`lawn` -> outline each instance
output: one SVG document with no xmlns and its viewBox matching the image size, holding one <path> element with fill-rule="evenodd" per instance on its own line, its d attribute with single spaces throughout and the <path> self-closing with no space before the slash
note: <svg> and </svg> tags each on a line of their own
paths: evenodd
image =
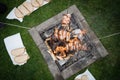
<svg viewBox="0 0 120 80">
<path fill-rule="evenodd" d="M 39 50 L 35 44 L 28 31 L 28 30 L 12 26 L 6 25 L 4 27 L 0 28 L 0 80 L 53 80 L 52 74 L 50 72 L 45 61 Z M 75 4 L 79 9 L 86 19 L 91 28 L 99 38 L 100 38 L 113 33 L 120 32 L 120 4 L 120 0 L 72 0 L 52 0 L 51 3 L 48 4 L 40 8 L 28 16 L 25 17 L 23 22 L 21 24 L 19 21 L 15 20 L 8 20 L 5 18 L 10 11 L 11 11 L 13 7 L 17 6 L 24 2 L 26 0 L 0 0 L 0 3 L 4 3 L 7 7 L 8 8 L 6 13 L 4 14 L 0 14 L 0 22 L 4 22 L 18 25 L 23 26 L 30 28 L 34 27 L 62 11 L 72 5 Z M 97 80 L 119 80 L 120 72 L 120 35 L 117 35 L 115 36 L 103 39 L 100 40 L 109 53 L 109 55 L 97 61 L 91 65 L 87 67 Z M 25 65 L 21 66 L 15 66 L 13 65 L 7 52 L 4 44 L 3 39 L 8 36 L 18 33 L 19 32 L 21 33 L 22 39 L 29 55 L 30 55 L 30 59 L 29 60 Z M 79 72 L 68 79 L 69 80 L 73 80 L 76 75 L 85 71 L 85 69 L 84 69 Z"/>
</svg>

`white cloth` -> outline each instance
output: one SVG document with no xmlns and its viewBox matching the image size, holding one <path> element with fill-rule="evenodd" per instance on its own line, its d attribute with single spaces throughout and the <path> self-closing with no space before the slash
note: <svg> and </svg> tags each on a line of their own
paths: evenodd
<svg viewBox="0 0 120 80">
<path fill-rule="evenodd" d="M 6 18 L 9 19 L 16 19 L 21 22 L 23 22 L 23 18 L 18 18 L 16 17 L 14 11 L 15 13 L 15 8 L 16 8 L 15 6 L 7 16 Z M 44 0 L 43 5 L 42 6 L 48 3 L 48 2 Z M 34 8 L 34 11 L 38 9 L 39 8 Z M 31 0 L 27 0 L 25 1 L 31 2 Z"/>
<path fill-rule="evenodd" d="M 20 34 L 21 33 L 17 33 L 17 34 L 10 36 L 4 39 L 4 42 L 9 55 L 14 65 L 22 65 L 26 63 L 23 63 L 19 64 L 14 61 L 14 56 L 12 56 L 11 51 L 14 49 L 24 47 Z M 24 54 L 26 54 L 25 52 Z"/>
<path fill-rule="evenodd" d="M 23 18 L 18 18 L 16 17 L 14 12 L 15 12 L 16 7 L 14 7 L 9 14 L 8 14 L 6 18 L 9 19 L 16 19 L 21 22 L 23 21 Z"/>
<path fill-rule="evenodd" d="M 92 74 L 90 73 L 88 69 L 84 72 L 85 73 L 80 74 L 77 76 L 76 76 L 74 80 L 81 79 L 81 76 L 86 75 L 87 75 L 88 79 L 89 80 L 96 80 Z"/>
</svg>

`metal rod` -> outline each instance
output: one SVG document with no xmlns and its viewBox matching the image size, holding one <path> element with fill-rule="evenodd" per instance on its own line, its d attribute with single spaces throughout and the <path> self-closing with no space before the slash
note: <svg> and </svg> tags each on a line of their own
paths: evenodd
<svg viewBox="0 0 120 80">
<path fill-rule="evenodd" d="M 120 32 L 116 32 L 118 33 L 114 33 L 103 37 L 97 38 L 99 39 L 103 39 L 107 38 L 118 35 L 120 34 Z"/>
<path fill-rule="evenodd" d="M 0 23 L 8 25 L 17 27 L 21 28 L 28 29 L 28 30 L 32 28 L 29 28 L 22 26 L 9 23 L 0 22 Z"/>
<path fill-rule="evenodd" d="M 70 2 L 70 0 L 68 2 L 67 8 L 68 6 L 69 8 Z M 67 10 L 67 15 L 68 13 L 68 8 Z"/>
</svg>

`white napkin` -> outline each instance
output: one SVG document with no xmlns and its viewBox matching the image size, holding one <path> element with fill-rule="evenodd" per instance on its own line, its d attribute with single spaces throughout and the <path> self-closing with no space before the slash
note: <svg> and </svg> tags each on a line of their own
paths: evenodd
<svg viewBox="0 0 120 80">
<path fill-rule="evenodd" d="M 87 75 L 88 79 L 89 80 L 96 80 L 92 74 L 90 73 L 88 69 L 84 72 L 85 73 L 80 74 L 77 76 L 76 76 L 74 80 L 81 79 L 81 78 L 83 75 Z"/>
<path fill-rule="evenodd" d="M 15 6 L 7 16 L 6 18 L 9 19 L 17 19 L 18 21 L 23 22 L 23 18 L 18 18 L 16 17 L 14 12 L 16 11 L 14 11 L 16 7 Z M 48 3 L 47 1 L 44 1 L 42 5 L 42 6 Z M 34 8 L 34 11 L 38 9 L 39 8 Z M 31 0 L 27 0 L 25 1 L 31 2 Z"/>
<path fill-rule="evenodd" d="M 4 39 L 4 42 L 9 55 L 14 65 L 22 65 L 26 63 L 23 63 L 19 64 L 14 61 L 14 57 L 11 53 L 12 50 L 17 48 L 21 48 L 24 47 L 20 34 L 21 33 L 17 33 L 17 34 L 10 36 Z M 23 54 L 28 54 L 26 52 Z"/>
</svg>

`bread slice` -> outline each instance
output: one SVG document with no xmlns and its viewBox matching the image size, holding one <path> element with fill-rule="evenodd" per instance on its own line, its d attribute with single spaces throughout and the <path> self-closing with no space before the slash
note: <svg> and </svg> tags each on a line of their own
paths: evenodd
<svg viewBox="0 0 120 80">
<path fill-rule="evenodd" d="M 88 76 L 86 75 L 82 75 L 81 78 L 81 80 L 88 80 Z"/>
<path fill-rule="evenodd" d="M 21 5 L 17 8 L 22 12 L 23 15 L 24 13 L 24 17 L 26 15 L 28 15 L 31 13 L 22 5 Z"/>
<path fill-rule="evenodd" d="M 33 12 L 34 8 L 31 3 L 26 1 L 26 2 L 23 3 L 23 5 L 31 14 Z"/>
<path fill-rule="evenodd" d="M 23 54 L 24 54 L 25 50 L 24 46 L 23 48 L 19 48 L 15 49 L 12 50 L 11 53 L 13 56 L 19 56 Z"/>
<path fill-rule="evenodd" d="M 37 0 L 37 1 L 39 4 L 39 6 L 43 6 L 42 5 L 44 1 L 42 0 Z"/>
<path fill-rule="evenodd" d="M 40 6 L 38 2 L 36 1 L 38 0 L 31 0 L 31 5 L 32 3 L 33 7 L 38 8 Z"/>
<path fill-rule="evenodd" d="M 14 12 L 16 17 L 19 18 L 23 18 L 25 16 L 21 13 L 23 12 L 20 12 L 20 10 L 16 8 L 15 7 L 15 11 Z"/>
<path fill-rule="evenodd" d="M 26 62 L 29 58 L 28 54 L 23 54 L 23 55 L 15 57 L 14 59 L 16 63 L 20 64 Z"/>
</svg>

